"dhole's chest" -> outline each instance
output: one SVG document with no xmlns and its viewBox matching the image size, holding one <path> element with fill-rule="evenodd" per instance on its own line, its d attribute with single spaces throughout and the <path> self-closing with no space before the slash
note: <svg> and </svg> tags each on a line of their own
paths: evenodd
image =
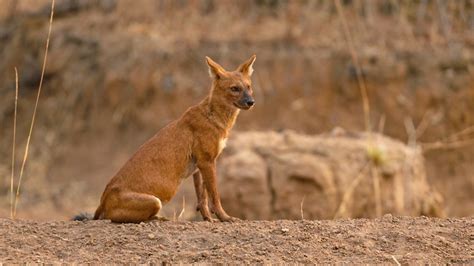
<svg viewBox="0 0 474 266">
<path fill-rule="evenodd" d="M 183 179 L 188 177 L 194 173 L 197 169 L 196 162 L 194 158 L 192 157 L 188 162 L 185 169 L 184 174 L 182 177 Z M 219 155 L 226 146 L 227 140 L 227 138 L 221 138 L 218 143 L 218 154 L 216 155 Z"/>
<path fill-rule="evenodd" d="M 226 146 L 227 140 L 227 138 L 222 138 L 219 140 L 218 147 L 218 156 Z"/>
</svg>

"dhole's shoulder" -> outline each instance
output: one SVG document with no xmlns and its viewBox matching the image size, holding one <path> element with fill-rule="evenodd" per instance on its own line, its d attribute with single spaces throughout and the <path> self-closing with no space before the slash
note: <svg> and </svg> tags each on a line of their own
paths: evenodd
<svg viewBox="0 0 474 266">
<path fill-rule="evenodd" d="M 185 112 L 179 120 L 180 124 L 184 126 L 187 126 L 191 128 L 195 128 L 197 126 L 201 126 L 208 123 L 204 108 L 200 105 L 194 105 L 186 110 Z"/>
</svg>

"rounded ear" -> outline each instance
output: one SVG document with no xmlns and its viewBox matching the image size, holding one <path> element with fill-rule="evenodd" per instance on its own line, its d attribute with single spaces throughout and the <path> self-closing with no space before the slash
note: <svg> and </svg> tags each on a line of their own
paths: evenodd
<svg viewBox="0 0 474 266">
<path fill-rule="evenodd" d="M 206 60 L 209 67 L 209 74 L 211 78 L 215 79 L 219 79 L 225 76 L 226 71 L 224 68 L 214 61 L 209 57 L 206 56 Z"/>
<path fill-rule="evenodd" d="M 249 76 L 250 77 L 252 75 L 253 71 L 253 65 L 256 59 L 256 55 L 254 54 L 252 57 L 245 62 L 240 65 L 237 70 L 238 71 L 245 75 Z"/>
</svg>

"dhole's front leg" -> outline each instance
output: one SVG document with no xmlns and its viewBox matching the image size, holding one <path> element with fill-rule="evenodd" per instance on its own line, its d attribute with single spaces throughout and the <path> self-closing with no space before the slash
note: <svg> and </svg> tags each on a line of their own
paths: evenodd
<svg viewBox="0 0 474 266">
<path fill-rule="evenodd" d="M 206 221 L 213 222 L 217 221 L 216 219 L 212 218 L 211 213 L 208 206 L 208 194 L 206 190 L 203 186 L 203 182 L 201 173 L 197 170 L 193 175 L 195 190 L 197 198 L 197 209 L 201 214 L 202 218 Z"/>
<path fill-rule="evenodd" d="M 232 217 L 227 214 L 222 207 L 219 194 L 217 190 L 217 181 L 215 161 L 211 162 L 199 162 L 198 160 L 197 165 L 202 175 L 204 185 L 211 199 L 211 210 L 215 213 L 219 220 L 225 222 L 229 222 L 238 221 L 238 218 Z"/>
</svg>

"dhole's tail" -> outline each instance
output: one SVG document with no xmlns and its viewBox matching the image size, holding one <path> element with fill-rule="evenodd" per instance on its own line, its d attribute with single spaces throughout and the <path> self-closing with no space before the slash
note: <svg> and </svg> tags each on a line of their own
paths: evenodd
<svg viewBox="0 0 474 266">
<path fill-rule="evenodd" d="M 77 215 L 72 218 L 73 221 L 83 221 L 92 220 L 93 218 L 92 214 L 88 213 L 81 213 Z"/>
<path fill-rule="evenodd" d="M 96 220 L 103 218 L 102 216 L 103 210 L 103 206 L 102 201 L 101 203 L 97 209 L 96 209 L 93 219 Z"/>
<path fill-rule="evenodd" d="M 97 209 L 94 215 L 93 215 L 89 213 L 81 213 L 77 215 L 72 218 L 73 221 L 83 221 L 92 220 L 96 220 L 100 219 L 100 217 L 102 213 L 102 208 L 103 210 L 102 203 Z"/>
</svg>

